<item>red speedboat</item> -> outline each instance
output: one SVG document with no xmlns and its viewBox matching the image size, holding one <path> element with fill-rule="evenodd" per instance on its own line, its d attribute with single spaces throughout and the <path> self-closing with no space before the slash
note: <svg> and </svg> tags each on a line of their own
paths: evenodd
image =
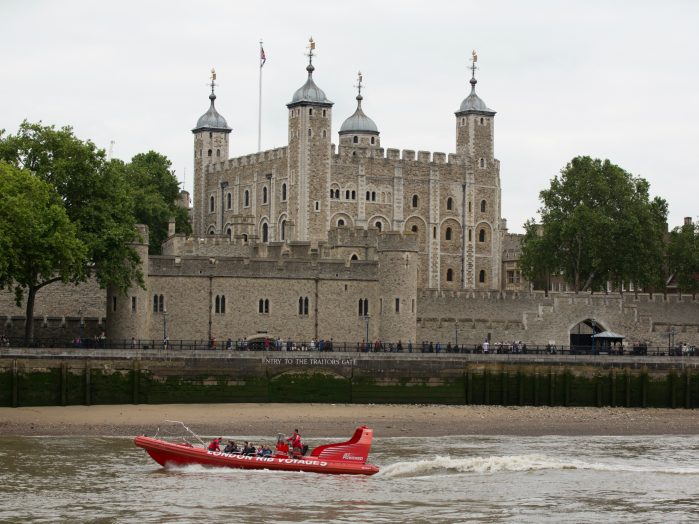
<svg viewBox="0 0 699 524">
<path fill-rule="evenodd" d="M 351 474 L 372 475 L 380 471 L 377 466 L 366 463 L 371 446 L 374 430 L 362 425 L 356 429 L 351 439 L 345 442 L 318 446 L 305 455 L 295 454 L 291 456 L 278 444 L 276 452 L 269 457 L 210 451 L 204 447 L 196 447 L 188 443 L 173 443 L 154 438 L 139 436 L 135 438 L 134 443 L 145 450 L 156 462 L 163 466 L 171 464 L 178 465 L 200 464 L 205 466 L 292 471 L 301 471 L 332 474 Z"/>
</svg>

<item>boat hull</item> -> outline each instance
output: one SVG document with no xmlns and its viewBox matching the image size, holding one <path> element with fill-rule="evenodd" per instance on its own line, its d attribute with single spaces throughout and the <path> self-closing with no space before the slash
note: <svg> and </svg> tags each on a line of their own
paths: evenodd
<svg viewBox="0 0 699 524">
<path fill-rule="evenodd" d="M 144 436 L 137 436 L 134 441 L 135 445 L 142 448 L 161 466 L 172 465 L 181 466 L 195 464 L 212 467 L 225 467 L 243 469 L 261 469 L 287 471 L 301 471 L 317 473 L 336 474 L 372 475 L 379 471 L 378 467 L 370 464 L 347 461 L 328 460 L 312 456 L 308 456 L 300 458 L 246 456 L 215 451 L 180 444 L 176 444 Z"/>
</svg>

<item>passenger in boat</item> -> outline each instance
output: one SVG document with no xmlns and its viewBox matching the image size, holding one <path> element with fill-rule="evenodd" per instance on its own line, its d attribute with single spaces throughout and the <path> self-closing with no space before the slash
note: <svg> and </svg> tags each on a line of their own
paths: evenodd
<svg viewBox="0 0 699 524">
<path fill-rule="evenodd" d="M 239 451 L 237 446 L 234 441 L 230 440 L 229 440 L 223 451 L 225 452 L 223 453 L 238 453 Z"/>
<path fill-rule="evenodd" d="M 211 441 L 211 442 L 208 446 L 208 451 L 220 451 L 220 442 L 222 441 L 222 437 L 218 437 Z"/>
<path fill-rule="evenodd" d="M 262 448 L 261 456 L 265 457 L 269 457 L 272 456 L 273 453 L 271 449 L 268 445 L 263 445 Z"/>
<path fill-rule="evenodd" d="M 256 451 L 254 444 L 245 441 L 245 445 L 242 451 L 243 456 L 244 455 L 255 455 Z"/>
<path fill-rule="evenodd" d="M 291 437 L 287 438 L 290 443 L 290 454 L 301 454 L 302 450 L 302 446 L 301 437 L 297 429 L 295 429 Z"/>
</svg>

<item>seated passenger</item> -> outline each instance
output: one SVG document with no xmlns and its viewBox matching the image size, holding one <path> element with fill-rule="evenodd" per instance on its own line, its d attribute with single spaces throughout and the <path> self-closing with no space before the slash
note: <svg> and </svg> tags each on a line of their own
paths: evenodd
<svg viewBox="0 0 699 524">
<path fill-rule="evenodd" d="M 246 444 L 243 450 L 243 455 L 254 455 L 255 453 L 255 447 L 253 443 L 250 443 L 246 442 Z"/>
<path fill-rule="evenodd" d="M 211 442 L 208 446 L 208 451 L 220 451 L 220 449 L 219 445 L 222 439 L 222 437 L 218 437 L 211 441 Z"/>
<path fill-rule="evenodd" d="M 234 441 L 230 440 L 229 440 L 223 451 L 225 452 L 223 453 L 238 453 L 238 448 Z"/>
<path fill-rule="evenodd" d="M 272 451 L 270 447 L 266 445 L 264 445 L 262 450 L 262 454 L 260 454 L 264 457 L 268 457 L 272 456 Z"/>
</svg>

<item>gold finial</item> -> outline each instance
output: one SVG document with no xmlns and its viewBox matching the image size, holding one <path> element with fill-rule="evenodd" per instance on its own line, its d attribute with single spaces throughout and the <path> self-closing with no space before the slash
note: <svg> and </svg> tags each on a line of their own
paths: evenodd
<svg viewBox="0 0 699 524">
<path fill-rule="evenodd" d="M 216 72 L 214 68 L 212 68 L 211 71 L 211 80 L 214 81 L 216 80 Z"/>
<path fill-rule="evenodd" d="M 362 86 L 363 76 L 361 72 L 362 71 L 358 71 L 357 76 L 357 85 L 355 86 L 358 90 L 357 100 L 360 101 L 362 100 L 361 92 Z"/>
<path fill-rule="evenodd" d="M 310 37 L 309 40 L 309 50 L 311 50 L 311 51 L 315 49 L 315 43 L 312 37 Z"/>
<path fill-rule="evenodd" d="M 307 55 L 305 55 L 309 57 L 309 66 L 313 67 L 312 66 L 312 59 L 314 55 L 313 50 L 314 52 L 315 46 L 315 42 L 311 36 L 309 39 L 309 43 L 307 47 L 308 51 Z"/>
<path fill-rule="evenodd" d="M 358 82 L 361 86 L 362 79 L 363 79 L 361 71 L 358 71 Z"/>
<path fill-rule="evenodd" d="M 472 53 L 472 62 L 477 62 L 477 54 L 475 50 L 473 50 Z"/>
<path fill-rule="evenodd" d="M 478 59 L 477 54 L 475 50 L 473 50 L 471 60 L 472 64 L 470 68 L 472 72 L 472 77 L 471 82 L 474 83 L 475 81 L 475 70 L 478 69 L 476 65 L 476 63 Z"/>
</svg>

